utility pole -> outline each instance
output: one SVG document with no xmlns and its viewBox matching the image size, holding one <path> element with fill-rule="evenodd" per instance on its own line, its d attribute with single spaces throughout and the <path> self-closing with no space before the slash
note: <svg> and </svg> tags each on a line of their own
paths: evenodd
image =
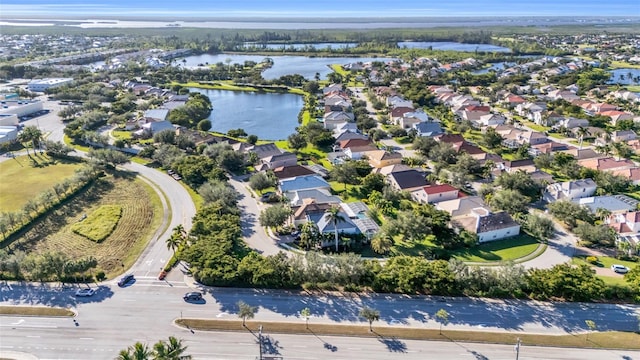
<svg viewBox="0 0 640 360">
<path fill-rule="evenodd" d="M 259 327 L 258 339 L 259 341 L 259 359 L 262 360 L 263 360 L 262 345 L 262 330 L 263 328 L 261 324 Z"/>
<path fill-rule="evenodd" d="M 519 337 L 517 338 L 517 342 L 514 348 L 516 352 L 516 360 L 520 359 L 519 358 L 519 353 L 521 341 Z"/>
</svg>

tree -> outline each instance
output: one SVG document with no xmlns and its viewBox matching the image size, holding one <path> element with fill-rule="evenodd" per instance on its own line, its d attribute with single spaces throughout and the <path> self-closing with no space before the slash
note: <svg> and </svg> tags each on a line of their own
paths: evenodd
<svg viewBox="0 0 640 360">
<path fill-rule="evenodd" d="M 514 190 L 504 189 L 506 190 L 501 190 L 495 193 L 489 202 L 491 206 L 497 209 L 506 211 L 512 215 L 518 213 L 525 213 L 530 200 L 525 196 Z"/>
<path fill-rule="evenodd" d="M 345 217 L 341 214 L 339 206 L 335 205 L 328 209 L 324 216 L 326 216 L 328 221 L 332 223 L 334 227 L 335 245 L 335 249 L 337 253 L 339 249 L 338 223 L 344 222 L 346 221 Z"/>
<path fill-rule="evenodd" d="M 555 229 L 553 221 L 545 217 L 530 213 L 526 215 L 524 226 L 532 235 L 538 239 L 542 240 L 546 240 L 553 236 Z"/>
<path fill-rule="evenodd" d="M 305 250 L 309 250 L 316 245 L 321 235 L 318 228 L 316 223 L 312 221 L 308 221 L 303 223 L 300 229 L 300 246 L 304 248 Z"/>
<path fill-rule="evenodd" d="M 197 129 L 201 131 L 208 131 L 211 129 L 212 125 L 211 121 L 207 119 L 204 119 L 197 123 Z"/>
<path fill-rule="evenodd" d="M 184 233 L 184 229 L 181 225 L 177 225 L 179 226 L 174 227 L 172 234 L 167 238 L 166 243 L 167 249 L 173 251 L 175 255 L 175 253 L 177 248 L 178 248 L 184 243 L 186 234 Z"/>
<path fill-rule="evenodd" d="M 285 224 L 288 221 L 291 214 L 291 208 L 286 204 L 276 204 L 278 205 L 271 206 L 262 211 L 259 217 L 260 226 L 278 228 Z"/>
<path fill-rule="evenodd" d="M 121 350 L 118 357 L 118 360 L 151 360 L 152 352 L 148 348 L 148 346 L 137 341 L 135 344 L 124 350 Z"/>
<path fill-rule="evenodd" d="M 590 131 L 586 128 L 581 126 L 576 130 L 576 134 L 578 135 L 579 139 L 579 149 L 583 148 L 582 147 L 582 144 L 585 136 L 591 135 Z"/>
<path fill-rule="evenodd" d="M 341 164 L 335 165 L 331 172 L 331 177 L 336 181 L 344 184 L 345 190 L 346 190 L 348 184 L 358 184 L 358 177 L 357 166 L 355 161 L 346 161 Z"/>
<path fill-rule="evenodd" d="M 442 334 L 442 327 L 443 325 L 447 325 L 449 321 L 449 313 L 444 309 L 439 309 L 436 313 L 435 315 L 436 319 L 440 324 L 440 328 L 439 333 Z"/>
<path fill-rule="evenodd" d="M 258 140 L 258 136 L 252 134 L 247 137 L 247 142 L 250 144 L 254 145 L 256 144 Z"/>
<path fill-rule="evenodd" d="M 48 155 L 53 156 L 65 156 L 74 151 L 75 150 L 71 147 L 61 142 L 56 142 L 48 140 L 44 142 L 44 144 L 45 148 Z"/>
<path fill-rule="evenodd" d="M 183 355 L 187 348 L 187 347 L 182 344 L 182 340 L 180 340 L 172 336 L 170 336 L 167 341 L 159 341 L 153 346 L 154 352 L 154 360 L 190 360 L 192 357 L 189 355 Z"/>
<path fill-rule="evenodd" d="M 305 319 L 306 329 L 308 329 L 308 322 L 311 315 L 311 312 L 309 308 L 307 307 L 305 307 L 305 308 L 301 310 L 300 315 Z"/>
<path fill-rule="evenodd" d="M 371 308 L 365 307 L 360 310 L 359 315 L 361 317 L 365 319 L 369 322 L 369 331 L 373 333 L 372 324 L 374 321 L 378 321 L 380 319 L 380 315 L 379 311 L 376 310 Z"/>
<path fill-rule="evenodd" d="M 198 192 L 202 197 L 205 203 L 209 203 L 220 202 L 228 207 L 232 207 L 236 205 L 238 197 L 238 194 L 235 189 L 234 189 L 226 183 L 218 180 L 216 180 L 207 182 L 198 188 Z"/>
<path fill-rule="evenodd" d="M 109 165 L 113 167 L 130 162 L 129 157 L 123 153 L 119 151 L 111 149 L 91 149 L 87 155 L 94 161 L 101 166 L 105 166 Z"/>
<path fill-rule="evenodd" d="M 595 322 L 592 320 L 588 320 L 590 319 L 586 320 L 585 319 L 585 323 L 588 328 L 591 332 L 596 330 L 597 327 Z M 588 342 L 589 333 L 588 331 L 586 335 L 586 339 Z"/>
<path fill-rule="evenodd" d="M 257 312 L 257 307 L 253 307 L 240 300 L 240 301 L 237 302 L 238 310 L 238 317 L 242 318 L 243 322 L 242 326 L 246 328 L 246 319 L 250 319 L 254 318 L 254 317 Z"/>
<path fill-rule="evenodd" d="M 482 143 L 490 149 L 494 149 L 500 147 L 501 144 L 503 140 L 502 136 L 495 131 L 495 129 L 491 128 L 487 128 L 485 132 L 482 135 Z"/>
<path fill-rule="evenodd" d="M 249 184 L 252 189 L 259 191 L 266 189 L 272 186 L 274 186 L 274 182 L 265 172 L 259 172 L 252 175 L 249 180 Z"/>
<path fill-rule="evenodd" d="M 306 147 L 307 145 L 307 141 L 305 136 L 301 134 L 297 133 L 296 133 L 289 135 L 287 139 L 289 147 L 290 147 L 295 151 L 297 151 Z"/>
<path fill-rule="evenodd" d="M 366 193 L 370 193 L 373 191 L 377 191 L 382 192 L 386 183 L 384 175 L 377 173 L 370 173 L 363 178 L 362 183 L 362 188 Z"/>
<path fill-rule="evenodd" d="M 588 223 L 593 223 L 594 220 L 592 215 L 587 208 L 575 203 L 564 200 L 553 202 L 547 205 L 549 212 L 559 220 L 564 222 L 568 227 L 573 228 L 577 225 L 577 219 Z"/>
<path fill-rule="evenodd" d="M 18 136 L 18 141 L 22 143 L 30 143 L 33 149 L 34 153 L 35 153 L 36 148 L 42 138 L 42 134 L 41 130 L 34 126 L 26 126 Z M 28 145 L 27 148 L 27 155 L 29 155 Z"/>
<path fill-rule="evenodd" d="M 385 231 L 379 231 L 376 235 L 371 242 L 371 247 L 373 251 L 379 254 L 384 254 L 388 253 L 391 249 L 393 245 L 393 238 Z"/>
<path fill-rule="evenodd" d="M 530 201 L 534 201 L 538 199 L 540 195 L 540 186 L 534 181 L 529 173 L 522 171 L 511 172 L 513 173 L 503 172 L 496 180 L 496 184 L 500 186 L 504 189 L 514 190 L 519 192 L 521 194 L 528 197 Z"/>
</svg>

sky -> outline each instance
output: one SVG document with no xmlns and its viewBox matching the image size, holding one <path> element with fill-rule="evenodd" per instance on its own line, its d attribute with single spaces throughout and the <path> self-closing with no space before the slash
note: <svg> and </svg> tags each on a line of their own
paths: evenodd
<svg viewBox="0 0 640 360">
<path fill-rule="evenodd" d="M 327 0 L 319 1 L 297 0 L 168 0 L 57 0 L 0 0 L 0 19 L 14 19 L 34 17 L 56 19 L 76 17 L 92 18 L 147 17 L 165 18 L 172 17 L 176 20 L 207 17 L 219 18 L 226 17 L 307 17 L 320 18 L 353 17 L 444 17 L 529 16 L 613 16 L 640 17 L 640 1 L 636 0 L 510 0 L 407 0 L 401 1 L 379 0 Z"/>
</svg>

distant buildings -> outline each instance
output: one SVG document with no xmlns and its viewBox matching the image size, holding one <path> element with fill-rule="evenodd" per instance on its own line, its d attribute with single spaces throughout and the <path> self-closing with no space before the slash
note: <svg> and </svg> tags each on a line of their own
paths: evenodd
<svg viewBox="0 0 640 360">
<path fill-rule="evenodd" d="M 73 78 L 46 78 L 42 79 L 34 79 L 28 83 L 28 90 L 34 92 L 43 92 L 50 88 L 54 88 L 63 85 L 68 84 L 74 81 Z"/>
</svg>

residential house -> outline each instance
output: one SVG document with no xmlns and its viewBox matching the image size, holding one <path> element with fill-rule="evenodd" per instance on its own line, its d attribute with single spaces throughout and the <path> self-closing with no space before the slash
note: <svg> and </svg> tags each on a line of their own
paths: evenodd
<svg viewBox="0 0 640 360">
<path fill-rule="evenodd" d="M 438 203 L 438 202 L 456 199 L 459 195 L 459 189 L 456 188 L 448 184 L 443 184 L 439 185 L 433 185 L 427 186 L 411 191 L 411 195 L 414 200 L 421 203 Z"/>
<path fill-rule="evenodd" d="M 415 109 L 411 107 L 394 107 L 396 108 L 392 108 L 389 114 L 389 118 L 393 124 L 398 125 L 399 125 L 401 120 L 404 116 L 405 114 L 415 112 Z"/>
<path fill-rule="evenodd" d="M 272 169 L 273 173 L 278 180 L 281 180 L 301 176 L 314 175 L 315 172 L 308 168 L 304 166 L 295 164 L 297 165 L 277 167 Z"/>
<path fill-rule="evenodd" d="M 331 130 L 335 129 L 337 125 L 346 122 L 353 122 L 355 118 L 353 113 L 349 112 L 339 111 L 331 111 L 333 112 L 325 113 L 323 117 L 324 128 Z"/>
<path fill-rule="evenodd" d="M 630 113 L 616 110 L 611 110 L 609 111 L 604 111 L 599 114 L 611 118 L 611 121 L 614 126 L 620 121 L 627 120 L 634 120 L 634 115 Z"/>
<path fill-rule="evenodd" d="M 523 159 L 521 160 L 505 160 L 503 164 L 503 170 L 507 172 L 511 173 L 519 171 L 523 171 L 529 173 L 536 171 L 537 169 L 533 160 L 529 159 Z"/>
<path fill-rule="evenodd" d="M 521 116 L 530 120 L 535 121 L 536 116 L 541 117 L 542 113 L 546 111 L 546 103 L 542 102 L 538 103 L 526 102 L 516 106 L 515 111 Z"/>
<path fill-rule="evenodd" d="M 480 196 L 469 196 L 465 197 L 460 197 L 452 200 L 442 201 L 435 204 L 435 207 L 439 210 L 445 211 L 450 215 L 452 219 L 463 216 L 469 215 L 474 208 L 487 208 L 486 204 Z"/>
<path fill-rule="evenodd" d="M 567 129 L 585 128 L 589 126 L 589 123 L 587 119 L 580 119 L 572 117 L 566 117 L 568 118 L 563 118 L 555 123 L 557 124 L 553 126 L 555 127 L 554 128 L 564 127 Z"/>
<path fill-rule="evenodd" d="M 315 188 L 313 189 L 309 189 L 289 191 L 282 194 L 289 202 L 292 208 L 296 208 L 303 205 L 307 199 L 311 199 L 317 204 L 337 204 L 341 202 L 340 196 L 332 195 L 330 191 L 326 189 L 319 189 Z"/>
<path fill-rule="evenodd" d="M 535 145 L 531 146 L 529 150 L 529 154 L 533 156 L 537 156 L 543 154 L 551 154 L 555 152 L 567 150 L 569 149 L 569 146 L 563 143 L 559 143 L 552 141 L 543 144 Z"/>
<path fill-rule="evenodd" d="M 579 159 L 578 164 L 584 167 L 595 170 L 602 171 L 611 172 L 619 170 L 627 169 L 637 167 L 631 160 L 625 159 L 617 160 L 612 157 L 607 157 L 605 158 L 595 158 L 580 160 Z"/>
<path fill-rule="evenodd" d="M 316 222 L 319 232 L 323 234 L 334 234 L 336 230 L 340 234 L 357 234 L 361 232 L 358 227 L 353 220 L 345 213 L 342 211 L 338 213 L 343 219 L 343 221 L 339 221 L 334 223 L 330 218 L 328 212 L 325 212 L 320 219 Z M 335 239 L 327 237 L 323 239 L 320 245 L 322 248 L 326 247 L 335 246 Z"/>
<path fill-rule="evenodd" d="M 415 125 L 420 123 L 432 121 L 432 120 L 424 111 L 420 110 L 406 113 L 400 118 L 398 125 L 405 129 L 411 128 Z"/>
<path fill-rule="evenodd" d="M 411 191 L 428 185 L 428 182 L 426 180 L 425 174 L 416 170 L 412 169 L 404 171 L 397 172 L 393 172 L 387 175 L 387 181 L 391 186 L 394 189 L 398 191 Z"/>
<path fill-rule="evenodd" d="M 579 198 L 590 197 L 595 194 L 597 186 L 595 182 L 591 179 L 583 179 L 579 180 L 569 181 L 551 184 L 546 187 L 543 197 L 547 202 L 552 202 L 560 200 L 574 200 Z"/>
<path fill-rule="evenodd" d="M 366 153 L 367 158 L 370 165 L 374 168 L 381 168 L 392 165 L 401 164 L 403 157 L 401 153 L 395 152 L 388 152 L 384 150 L 377 150 L 373 151 L 370 151 Z"/>
<path fill-rule="evenodd" d="M 529 173 L 531 179 L 539 185 L 544 187 L 548 184 L 553 183 L 554 179 L 552 175 L 543 171 L 539 170 L 536 170 L 536 171 Z"/>
<path fill-rule="evenodd" d="M 458 112 L 458 116 L 464 120 L 472 121 L 478 121 L 483 116 L 490 114 L 490 110 L 489 106 L 481 106 L 473 105 L 471 106 L 466 106 L 463 110 Z"/>
<path fill-rule="evenodd" d="M 564 119 L 564 117 L 560 115 L 555 112 L 544 111 L 542 112 L 537 112 L 533 113 L 533 117 L 532 121 L 537 124 L 543 126 L 554 126 L 560 121 Z"/>
<path fill-rule="evenodd" d="M 360 232 L 366 236 L 368 240 L 372 238 L 377 234 L 379 230 L 379 226 L 369 217 L 369 209 L 367 205 L 362 202 L 352 202 L 350 203 L 341 203 L 340 206 L 349 217 L 355 224 L 358 228 Z"/>
<path fill-rule="evenodd" d="M 167 130 L 175 131 L 176 127 L 170 122 L 166 120 L 162 120 L 148 117 L 145 117 L 138 121 L 140 129 L 132 133 L 134 136 L 139 137 L 150 138 L 155 134 Z"/>
<path fill-rule="evenodd" d="M 337 142 L 338 148 L 344 150 L 348 148 L 366 146 L 373 145 L 373 142 L 369 139 L 368 138 L 364 139 L 354 138 L 355 139 L 350 139 L 344 140 Z"/>
<path fill-rule="evenodd" d="M 343 150 L 345 156 L 352 160 L 360 160 L 370 152 L 379 150 L 378 148 L 372 145 L 365 145 L 363 146 L 355 146 L 349 147 Z"/>
<path fill-rule="evenodd" d="M 617 130 L 612 132 L 610 141 L 615 142 L 624 142 L 637 139 L 637 134 L 632 130 Z"/>
<path fill-rule="evenodd" d="M 406 165 L 402 164 L 393 164 L 395 165 L 391 165 L 379 168 L 375 168 L 371 171 L 374 173 L 379 173 L 385 176 L 385 177 L 391 173 L 396 172 L 400 172 L 409 170 L 413 170 L 412 168 Z"/>
<path fill-rule="evenodd" d="M 627 213 L 627 212 L 636 210 L 639 202 L 625 195 L 609 195 L 605 196 L 599 196 L 576 199 L 572 202 L 585 206 L 594 214 L 601 208 L 609 211 L 613 214 Z"/>
<path fill-rule="evenodd" d="M 292 215 L 293 221 L 294 226 L 300 226 L 308 222 L 313 222 L 313 219 L 319 220 L 324 214 L 328 210 L 333 206 L 341 202 L 333 203 L 319 203 L 313 198 L 306 198 L 302 200 L 302 204 L 295 208 Z"/>
<path fill-rule="evenodd" d="M 440 135 L 444 133 L 444 131 L 441 126 L 439 122 L 427 121 L 429 122 L 424 122 L 418 123 L 413 125 L 413 127 L 416 131 L 416 136 L 423 137 L 432 137 Z"/>
<path fill-rule="evenodd" d="M 260 159 L 260 166 L 255 169 L 260 170 L 264 170 L 277 168 L 282 167 L 292 166 L 297 164 L 297 157 L 294 153 L 288 152 L 281 152 L 283 153 L 271 155 Z"/>
<path fill-rule="evenodd" d="M 532 146 L 548 142 L 549 141 L 546 135 L 540 132 L 526 130 L 514 129 L 503 135 L 504 139 L 503 144 L 510 148 L 518 148 L 523 145 L 527 144 Z"/>
<path fill-rule="evenodd" d="M 615 230 L 618 235 L 616 242 L 626 242 L 630 245 L 629 254 L 637 253 L 636 254 L 640 253 L 640 211 L 634 211 L 623 214 L 613 214 L 604 222 Z"/>
<path fill-rule="evenodd" d="M 343 90 L 343 85 L 341 84 L 332 84 L 327 86 L 321 91 L 323 91 L 323 95 L 326 95 L 335 92 L 342 92 Z"/>
<path fill-rule="evenodd" d="M 519 235 L 520 231 L 520 225 L 512 219 L 510 215 L 505 212 L 491 213 L 488 209 L 480 207 L 473 209 L 471 213 L 467 216 L 458 218 L 452 221 L 453 224 L 473 233 L 477 234 L 479 243 L 499 240 Z"/>
<path fill-rule="evenodd" d="M 618 176 L 624 177 L 624 178 L 629 180 L 633 185 L 640 185 L 640 168 L 636 167 L 632 167 L 634 168 L 629 168 L 617 170 L 612 171 L 612 174 Z"/>
<path fill-rule="evenodd" d="M 391 108 L 406 107 L 413 109 L 414 108 L 412 100 L 408 100 L 398 95 L 393 95 L 386 98 L 386 105 Z"/>
<path fill-rule="evenodd" d="M 472 120 L 473 124 L 479 127 L 493 126 L 505 124 L 506 120 L 502 115 L 494 114 L 487 114 L 482 116 L 477 120 Z"/>
<path fill-rule="evenodd" d="M 596 158 L 601 157 L 601 155 L 591 148 L 580 149 L 576 148 L 573 148 L 568 150 L 562 151 L 562 153 L 568 154 L 573 156 L 576 160 L 582 160 Z"/>
<path fill-rule="evenodd" d="M 323 189 L 329 191 L 331 188 L 330 184 L 324 180 L 321 176 L 315 175 L 305 176 L 297 177 L 281 180 L 279 182 L 279 191 L 283 193 L 300 190 L 315 189 Z"/>
</svg>

